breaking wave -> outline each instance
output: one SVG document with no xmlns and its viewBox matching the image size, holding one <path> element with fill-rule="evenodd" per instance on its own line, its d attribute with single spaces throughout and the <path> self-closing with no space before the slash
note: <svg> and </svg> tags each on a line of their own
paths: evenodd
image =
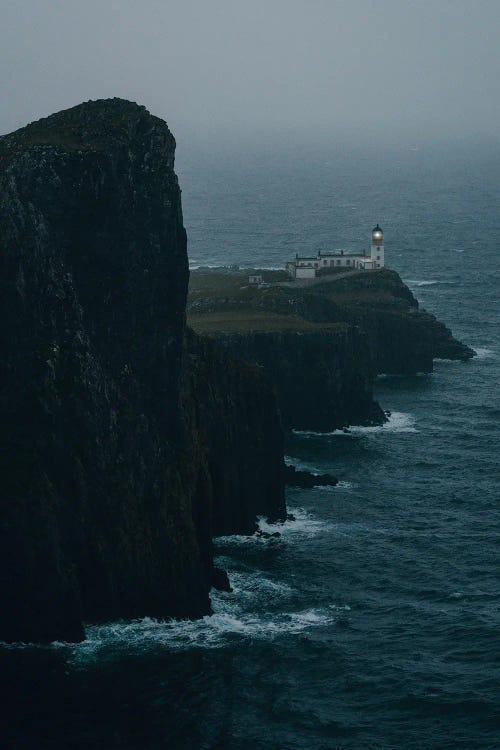
<svg viewBox="0 0 500 750">
<path fill-rule="evenodd" d="M 410 414 L 399 412 L 392 412 L 388 419 L 384 424 L 371 426 L 351 426 L 347 428 L 335 430 L 331 432 L 321 432 L 293 430 L 294 434 L 304 437 L 329 436 L 343 436 L 347 437 L 368 435 L 380 433 L 415 433 L 419 432 L 415 427 L 415 418 Z"/>
<path fill-rule="evenodd" d="M 320 469 L 307 462 L 297 458 L 289 456 L 284 456 L 284 461 L 287 466 L 292 466 L 296 469 L 300 471 L 306 471 L 314 475 L 317 475 L 323 473 Z"/>
<path fill-rule="evenodd" d="M 491 359 L 496 357 L 496 353 L 492 350 L 488 348 L 478 347 L 474 347 L 474 351 L 476 352 L 476 359 L 480 360 L 485 359 Z"/>
<path fill-rule="evenodd" d="M 220 550 L 242 545 L 246 546 L 257 544 L 261 545 L 276 544 L 295 540 L 300 541 L 301 538 L 313 536 L 323 531 L 327 531 L 331 528 L 327 522 L 319 520 L 302 508 L 289 508 L 289 518 L 283 522 L 270 522 L 263 517 L 259 517 L 257 531 L 252 535 L 232 535 L 217 537 L 213 540 L 216 548 Z"/>
<path fill-rule="evenodd" d="M 409 279 L 404 281 L 406 284 L 418 287 L 421 287 L 435 285 L 439 283 L 441 283 L 437 280 L 413 280 Z"/>
<path fill-rule="evenodd" d="M 298 634 L 313 627 L 324 626 L 340 621 L 344 621 L 349 607 L 332 604 L 324 607 L 286 610 L 296 600 L 295 591 L 285 583 L 275 582 L 258 572 L 229 570 L 229 575 L 233 589 L 232 593 L 212 591 L 211 598 L 213 613 L 197 620 L 177 620 L 161 621 L 149 617 L 128 621 L 120 621 L 102 625 L 94 625 L 86 627 L 86 640 L 80 644 L 53 644 L 52 648 L 70 648 L 70 661 L 78 663 L 92 661 L 124 654 L 155 652 L 159 650 L 179 651 L 196 648 L 205 649 L 221 648 L 234 644 L 235 639 L 271 640 L 277 636 Z M 230 567 L 232 560 L 219 558 L 219 563 Z"/>
<path fill-rule="evenodd" d="M 298 536 L 313 536 L 323 531 L 327 531 L 330 527 L 328 523 L 318 519 L 302 508 L 291 508 L 289 511 L 290 518 L 282 523 L 270 523 L 264 518 L 259 518 L 259 531 L 266 533 L 274 533 L 279 532 L 281 536 L 287 539 L 292 539 Z"/>
<path fill-rule="evenodd" d="M 103 659 L 108 654 L 114 658 L 121 653 L 135 653 L 156 652 L 160 649 L 176 651 L 198 648 L 207 649 L 220 648 L 233 643 L 235 639 L 272 639 L 276 636 L 286 634 L 297 634 L 309 628 L 331 624 L 338 618 L 337 612 L 342 609 L 333 605 L 327 608 L 278 613 L 272 612 L 244 612 L 236 605 L 231 606 L 227 598 L 221 603 L 221 596 L 217 595 L 212 598 L 214 613 L 197 620 L 160 621 L 151 618 L 87 627 L 86 640 L 74 647 L 71 662 L 85 662 Z M 227 593 L 226 597 L 235 596 Z"/>
<path fill-rule="evenodd" d="M 316 492 L 332 492 L 334 493 L 339 490 L 351 489 L 354 485 L 350 482 L 341 480 L 335 485 L 324 485 L 326 486 L 318 485 L 315 486 L 311 489 Z"/>
</svg>

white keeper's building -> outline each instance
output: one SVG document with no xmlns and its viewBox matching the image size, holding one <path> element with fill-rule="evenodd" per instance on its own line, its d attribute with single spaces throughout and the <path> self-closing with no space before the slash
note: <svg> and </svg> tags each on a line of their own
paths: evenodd
<svg viewBox="0 0 500 750">
<path fill-rule="evenodd" d="M 378 224 L 372 231 L 370 253 L 361 255 L 348 254 L 343 251 L 332 253 L 326 253 L 318 252 L 317 256 L 311 257 L 302 257 L 297 254 L 295 259 L 286 263 L 286 270 L 293 279 L 308 279 L 317 277 L 326 276 L 335 269 L 356 270 L 373 270 L 384 267 L 384 244 L 383 231 Z"/>
</svg>

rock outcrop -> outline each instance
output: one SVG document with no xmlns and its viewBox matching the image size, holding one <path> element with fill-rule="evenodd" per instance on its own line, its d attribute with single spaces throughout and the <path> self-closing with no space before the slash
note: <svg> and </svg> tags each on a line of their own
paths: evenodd
<svg viewBox="0 0 500 750">
<path fill-rule="evenodd" d="M 418 301 L 396 272 L 386 269 L 373 273 L 358 273 L 327 285 L 321 285 L 314 290 L 314 295 L 324 295 L 336 308 L 335 316 L 357 326 L 365 332 L 376 372 L 399 375 L 413 375 L 420 372 L 433 372 L 433 359 L 468 360 L 474 356 L 474 351 L 455 338 L 447 327 L 429 312 L 420 310 Z"/>
<path fill-rule="evenodd" d="M 373 383 L 375 372 L 366 337 L 357 327 L 346 325 L 332 326 L 318 326 L 317 330 L 295 331 L 253 331 L 238 334 L 218 333 L 215 338 L 219 346 L 223 347 L 234 356 L 259 365 L 268 373 L 275 385 L 278 403 L 284 427 L 307 430 L 328 431 L 353 424 L 378 424 L 385 421 L 384 413 L 373 397 Z"/>
<path fill-rule="evenodd" d="M 285 473 L 285 482 L 287 486 L 305 488 L 309 488 L 331 486 L 336 486 L 338 483 L 338 479 L 330 474 L 317 474 L 302 470 L 298 470 L 292 465 L 285 465 L 284 469 Z"/>
<path fill-rule="evenodd" d="M 212 533 L 250 530 L 257 512 L 277 517 L 284 514 L 280 425 L 272 392 L 262 372 L 225 359 L 211 344 L 198 342 L 184 327 L 188 269 L 179 185 L 173 169 L 175 142 L 165 123 L 135 104 L 117 99 L 87 103 L 57 114 L 0 139 L 1 356 L 1 397 L 0 457 L 2 481 L 0 511 L 0 640 L 78 640 L 84 636 L 83 622 L 132 616 L 197 616 L 209 611 L 209 587 L 219 576 L 212 566 Z"/>
<path fill-rule="evenodd" d="M 328 431 L 352 424 L 376 424 L 385 421 L 384 413 L 373 397 L 374 377 L 379 373 L 409 375 L 432 371 L 434 358 L 467 360 L 475 355 L 471 349 L 455 339 L 449 330 L 431 314 L 418 310 L 418 302 L 396 272 L 387 269 L 332 276 L 323 283 L 307 286 L 283 281 L 276 272 L 258 271 L 268 282 L 263 285 L 249 285 L 245 273 L 219 269 L 215 271 L 200 271 L 192 275 L 188 308 L 190 324 L 200 333 L 210 337 L 235 356 L 262 366 L 274 382 L 284 425 L 289 428 Z"/>
</svg>

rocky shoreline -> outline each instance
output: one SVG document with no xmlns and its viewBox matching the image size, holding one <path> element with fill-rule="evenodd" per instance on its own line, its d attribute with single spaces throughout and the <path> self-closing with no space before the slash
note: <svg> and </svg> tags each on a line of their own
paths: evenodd
<svg viewBox="0 0 500 750">
<path fill-rule="evenodd" d="M 248 291 L 240 276 L 230 280 L 223 294 L 188 292 L 189 272 L 180 191 L 174 169 L 175 141 L 166 124 L 134 103 L 112 99 L 83 103 L 0 138 L 1 348 L 1 423 L 0 582 L 0 641 L 83 640 L 84 623 L 138 617 L 198 617 L 210 612 L 210 587 L 230 590 L 226 574 L 213 565 L 213 536 L 254 533 L 258 515 L 275 521 L 286 520 L 285 483 L 303 487 L 337 483 L 333 476 L 316 477 L 283 465 L 283 427 L 328 430 L 354 423 L 380 423 L 386 417 L 372 396 L 375 373 L 428 371 L 435 356 L 465 359 L 473 355 L 430 315 L 418 312 L 415 300 L 394 272 L 370 276 L 369 288 L 315 288 L 314 295 L 277 286 Z"/>
</svg>

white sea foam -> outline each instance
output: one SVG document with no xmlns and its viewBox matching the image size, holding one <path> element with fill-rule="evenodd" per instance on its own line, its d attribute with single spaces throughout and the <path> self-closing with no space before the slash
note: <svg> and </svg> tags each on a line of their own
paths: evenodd
<svg viewBox="0 0 500 750">
<path fill-rule="evenodd" d="M 434 285 L 440 283 L 438 280 L 415 280 L 407 279 L 409 280 L 405 280 L 405 284 L 412 285 L 417 287 L 421 287 Z"/>
<path fill-rule="evenodd" d="M 261 545 L 265 546 L 269 544 L 275 545 L 280 543 L 280 538 L 263 536 L 258 533 L 251 535 L 240 535 L 236 534 L 224 536 L 219 536 L 213 539 L 216 549 L 220 550 L 237 546 L 244 546 Z"/>
<path fill-rule="evenodd" d="M 294 520 L 287 520 L 282 523 L 270 523 L 262 517 L 258 518 L 259 531 L 272 534 L 278 531 L 285 540 L 296 538 L 302 536 L 313 536 L 331 528 L 329 523 L 316 518 L 302 508 L 288 508 L 289 512 Z"/>
<path fill-rule="evenodd" d="M 323 608 L 311 608 L 297 611 L 265 612 L 246 611 L 241 605 L 242 597 L 238 594 L 217 594 L 212 599 L 213 613 L 197 620 L 179 620 L 163 621 L 147 618 L 86 627 L 86 641 L 71 647 L 67 644 L 53 644 L 58 647 L 71 648 L 73 662 L 86 662 L 103 659 L 108 655 L 113 659 L 120 653 L 133 653 L 158 652 L 158 650 L 179 651 L 196 648 L 205 649 L 222 648 L 237 639 L 248 640 L 270 640 L 282 634 L 294 635 L 314 627 L 325 626 L 335 623 L 348 608 L 333 605 Z"/>
<path fill-rule="evenodd" d="M 229 572 L 233 589 L 231 593 L 212 591 L 211 597 L 213 613 L 197 620 L 159 620 L 147 617 L 139 619 L 86 626 L 86 639 L 80 644 L 53 642 L 48 648 L 67 651 L 72 663 L 86 663 L 115 657 L 120 654 L 155 652 L 159 650 L 178 651 L 196 648 L 211 649 L 224 647 L 238 638 L 246 639 L 269 640 L 280 634 L 297 634 L 316 626 L 332 624 L 347 607 L 333 604 L 322 608 L 312 608 L 296 611 L 286 611 L 286 602 L 294 590 L 283 582 L 275 582 L 256 573 L 246 575 L 241 573 Z M 277 603 L 283 602 L 282 611 L 262 611 L 262 601 L 272 601 L 274 608 Z M 11 649 L 34 648 L 33 644 L 7 644 Z"/>
<path fill-rule="evenodd" d="M 294 434 L 304 437 L 328 437 L 332 436 L 349 437 L 356 437 L 380 433 L 415 433 L 419 432 L 415 427 L 415 418 L 410 414 L 398 412 L 392 412 L 388 419 L 388 421 L 381 425 L 369 426 L 351 426 L 347 428 L 330 432 L 322 432 L 293 430 Z"/>
<path fill-rule="evenodd" d="M 476 352 L 476 359 L 480 360 L 485 359 L 491 359 L 496 357 L 496 353 L 492 350 L 488 348 L 478 347 L 474 347 L 474 351 Z"/>
<path fill-rule="evenodd" d="M 230 558 L 226 558 L 222 556 L 217 556 L 216 560 L 218 565 L 229 570 L 230 583 L 234 593 L 245 600 L 253 600 L 263 596 L 272 596 L 275 601 L 278 598 L 283 600 L 289 598 L 294 592 L 293 588 L 287 584 L 281 581 L 275 581 L 259 573 L 248 571 L 239 571 L 231 570 L 231 566 L 235 564 Z M 212 590 L 212 600 L 227 599 L 227 595 Z"/>
<path fill-rule="evenodd" d="M 283 522 L 271 523 L 263 517 L 258 517 L 258 530 L 252 535 L 232 535 L 216 537 L 214 541 L 216 547 L 219 551 L 237 546 L 268 545 L 278 545 L 284 542 L 297 541 L 304 537 L 309 537 L 331 528 L 329 523 L 316 518 L 302 508 L 289 508 L 288 509 L 291 518 Z M 278 533 L 279 536 L 271 536 Z"/>
<path fill-rule="evenodd" d="M 351 433 L 364 435 L 365 434 L 371 434 L 380 432 L 401 433 L 415 433 L 419 431 L 415 428 L 415 418 L 410 414 L 399 412 L 392 412 L 387 422 L 381 425 L 373 426 L 354 426 L 349 429 Z"/>
<path fill-rule="evenodd" d="M 326 626 L 345 619 L 346 606 L 331 605 L 297 610 L 291 609 L 297 593 L 289 584 L 269 577 L 239 563 L 240 569 L 234 570 L 235 561 L 229 557 L 218 555 L 216 562 L 227 569 L 233 592 L 211 591 L 211 600 L 213 613 L 197 620 L 157 620 L 151 617 L 96 625 L 86 625 L 86 640 L 80 644 L 72 644 L 55 642 L 49 647 L 66 651 L 71 662 L 78 664 L 115 658 L 121 654 L 156 653 L 160 650 L 179 651 L 196 648 L 205 649 L 222 648 L 236 639 L 270 640 L 279 635 L 295 635 L 313 627 Z M 314 517 L 302 508 L 290 510 L 296 520 L 273 524 L 259 518 L 259 531 L 269 533 L 279 531 L 281 540 L 299 539 L 316 534 L 329 526 Z M 257 535 L 249 537 L 226 537 L 227 542 L 244 540 L 248 543 L 275 542 L 277 538 Z M 14 644 L 12 648 L 19 648 L 23 644 Z M 225 540 L 218 538 L 217 545 Z"/>
<path fill-rule="evenodd" d="M 325 472 L 318 468 L 300 459 L 289 456 L 285 456 L 284 459 L 286 466 L 294 466 L 298 470 L 302 471 L 306 471 L 314 475 L 317 475 Z"/>
<path fill-rule="evenodd" d="M 350 481 L 339 480 L 335 486 L 327 485 L 323 486 L 319 485 L 311 488 L 316 491 L 329 492 L 336 492 L 339 490 L 352 489 L 353 485 Z"/>
<path fill-rule="evenodd" d="M 436 285 L 449 286 L 455 286 L 457 282 L 453 280 L 448 279 L 438 280 L 433 279 L 429 280 L 413 280 L 403 280 L 408 286 L 421 289 L 424 287 L 432 287 Z"/>
</svg>

